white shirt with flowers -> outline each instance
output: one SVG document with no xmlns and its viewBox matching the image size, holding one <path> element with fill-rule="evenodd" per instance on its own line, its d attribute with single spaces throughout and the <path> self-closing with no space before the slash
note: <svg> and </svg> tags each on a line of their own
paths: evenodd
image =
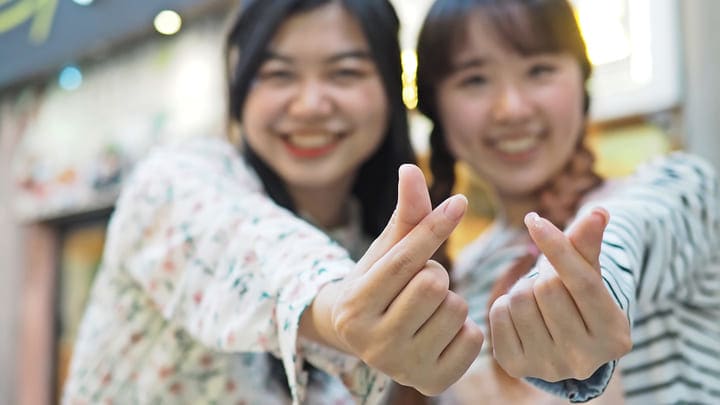
<svg viewBox="0 0 720 405">
<path fill-rule="evenodd" d="M 158 150 L 139 166 L 124 189 L 110 224 L 104 255 L 79 332 L 70 371 L 62 398 L 65 404 L 109 403 L 124 404 L 320 404 L 375 403 L 381 401 L 389 379 L 352 357 L 298 338 L 299 318 L 321 286 L 340 279 L 355 265 L 346 251 L 325 234 L 272 202 L 264 193 L 255 173 L 248 167 L 231 144 L 220 140 L 203 138 Z M 268 352 L 283 360 L 292 397 L 268 374 Z M 310 381 L 302 366 L 306 360 L 325 372 Z"/>
</svg>

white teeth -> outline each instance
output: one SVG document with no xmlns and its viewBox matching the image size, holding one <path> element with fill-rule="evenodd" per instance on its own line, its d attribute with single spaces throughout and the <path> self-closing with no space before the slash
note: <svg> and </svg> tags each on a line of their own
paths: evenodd
<svg viewBox="0 0 720 405">
<path fill-rule="evenodd" d="M 526 137 L 514 139 L 508 139 L 498 140 L 496 143 L 496 148 L 502 152 L 510 154 L 513 154 L 526 152 L 534 148 L 539 142 L 539 137 L 533 136 L 529 136 L 531 137 Z"/>
<path fill-rule="evenodd" d="M 288 141 L 295 146 L 302 148 L 307 148 L 307 149 L 324 147 L 330 144 L 335 141 L 336 137 L 331 134 L 315 134 L 311 135 L 288 135 Z"/>
</svg>

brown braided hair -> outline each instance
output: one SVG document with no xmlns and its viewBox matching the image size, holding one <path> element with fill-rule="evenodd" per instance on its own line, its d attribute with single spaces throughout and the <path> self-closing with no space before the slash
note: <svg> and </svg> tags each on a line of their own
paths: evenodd
<svg viewBox="0 0 720 405">
<path fill-rule="evenodd" d="M 436 0 L 427 15 L 420 32 L 417 49 L 418 59 L 417 83 L 418 87 L 418 109 L 433 122 L 434 128 L 430 136 L 431 151 L 430 164 L 433 181 L 430 189 L 433 203 L 437 204 L 449 196 L 455 183 L 455 159 L 447 146 L 437 111 L 437 86 L 453 72 L 453 56 L 466 42 L 466 30 L 474 11 L 482 9 L 492 27 L 508 45 L 522 55 L 564 52 L 570 53 L 579 62 L 584 82 L 588 80 L 592 71 L 592 66 L 587 55 L 586 48 L 571 6 L 567 0 Z M 539 201 L 538 212 L 559 227 L 564 228 L 575 214 L 581 200 L 588 192 L 602 184 L 602 179 L 593 170 L 594 156 L 584 143 L 586 129 L 583 128 L 575 152 L 561 171 L 536 191 Z M 491 290 L 490 305 L 535 265 L 537 257 L 536 249 L 529 249 L 528 253 L 521 257 L 496 280 Z M 512 380 L 496 362 L 494 366 L 501 378 Z M 583 108 L 586 115 L 589 109 L 590 95 L 585 91 Z"/>
</svg>

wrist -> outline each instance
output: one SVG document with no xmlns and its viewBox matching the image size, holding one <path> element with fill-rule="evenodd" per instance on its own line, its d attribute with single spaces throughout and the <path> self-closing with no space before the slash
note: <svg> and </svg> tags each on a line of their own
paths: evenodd
<svg viewBox="0 0 720 405">
<path fill-rule="evenodd" d="M 350 349 L 338 336 L 333 325 L 332 318 L 332 314 L 333 308 L 338 296 L 338 286 L 337 282 L 330 282 L 321 287 L 311 304 L 306 308 L 301 317 L 299 330 L 299 334 L 305 338 L 347 353 L 351 353 Z"/>
</svg>

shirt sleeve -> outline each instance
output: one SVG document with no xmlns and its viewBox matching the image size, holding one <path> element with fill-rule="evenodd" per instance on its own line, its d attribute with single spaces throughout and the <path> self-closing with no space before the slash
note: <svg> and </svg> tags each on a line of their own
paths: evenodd
<svg viewBox="0 0 720 405">
<path fill-rule="evenodd" d="M 611 218 L 604 234 L 600 258 L 602 276 L 608 290 L 626 314 L 632 326 L 634 310 L 637 305 L 651 306 L 656 302 L 668 299 L 698 307 L 720 305 L 720 248 L 720 199 L 718 181 L 715 171 L 708 163 L 696 157 L 682 153 L 676 153 L 655 161 L 642 168 L 617 191 L 600 200 L 596 200 L 582 208 L 579 216 L 596 206 L 602 206 L 609 211 Z M 573 402 L 584 402 L 601 394 L 607 385 L 616 365 L 616 360 L 604 365 L 585 381 L 572 380 L 550 383 L 535 379 L 529 380 L 541 388 L 568 398 Z"/>
<path fill-rule="evenodd" d="M 108 245 L 112 247 L 117 266 L 130 274 L 148 295 L 151 301 L 168 321 L 177 323 L 202 344 L 220 352 L 269 352 L 282 359 L 295 403 L 302 401 L 306 379 L 302 366 L 304 359 L 298 340 L 299 318 L 323 285 L 340 279 L 355 265 L 346 252 L 322 232 L 272 202 L 262 191 L 259 182 L 230 145 L 219 141 L 204 141 L 157 151 L 137 168 L 120 199 L 109 229 Z M 323 361 L 345 365 L 333 371 L 363 374 L 357 381 L 373 380 L 374 373 L 359 361 L 337 360 L 341 354 L 327 351 Z"/>
</svg>

